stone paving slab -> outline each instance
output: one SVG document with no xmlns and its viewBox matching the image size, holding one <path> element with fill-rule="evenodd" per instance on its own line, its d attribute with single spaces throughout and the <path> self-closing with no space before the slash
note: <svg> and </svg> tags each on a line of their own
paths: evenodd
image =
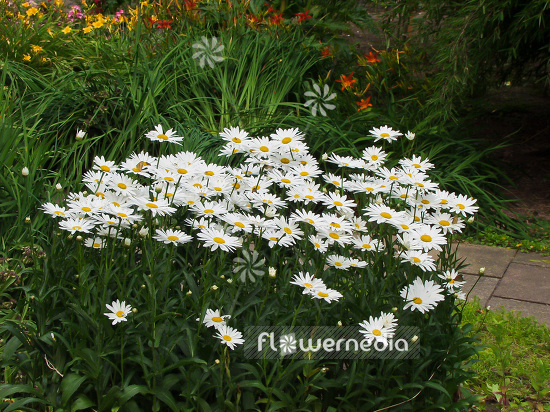
<svg viewBox="0 0 550 412">
<path fill-rule="evenodd" d="M 502 306 L 509 311 L 520 311 L 523 317 L 533 316 L 540 323 L 550 327 L 550 305 L 538 303 L 525 302 L 520 300 L 499 298 L 500 297 L 492 297 L 489 301 L 492 310 L 498 309 Z"/>
<path fill-rule="evenodd" d="M 536 266 L 541 266 L 546 268 L 550 268 L 550 256 L 546 256 L 536 253 L 528 253 L 518 252 L 514 258 L 514 263 L 519 263 Z"/>
<path fill-rule="evenodd" d="M 469 266 L 461 270 L 462 273 L 477 275 L 481 267 L 485 267 L 485 276 L 491 277 L 502 278 L 507 268 L 514 258 L 517 252 L 517 250 L 480 245 L 464 244 L 460 244 L 458 248 L 458 255 L 459 259 L 465 258 L 466 262 Z"/>
<path fill-rule="evenodd" d="M 471 275 L 466 274 L 462 276 L 466 282 L 462 289 L 462 290 L 467 296 L 469 292 L 470 294 L 468 298 L 469 301 L 473 300 L 473 297 L 476 296 L 479 298 L 481 307 L 486 307 L 490 298 L 492 295 L 500 279 L 485 276 Z"/>
<path fill-rule="evenodd" d="M 550 304 L 550 272 L 547 268 L 522 264 L 513 262 L 509 266 L 504 276 L 494 291 L 494 297 L 515 299 L 520 300 L 545 304 Z"/>
</svg>

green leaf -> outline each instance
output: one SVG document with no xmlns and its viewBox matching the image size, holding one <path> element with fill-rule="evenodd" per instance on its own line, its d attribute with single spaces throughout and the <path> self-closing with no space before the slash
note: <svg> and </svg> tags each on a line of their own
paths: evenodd
<svg viewBox="0 0 550 412">
<path fill-rule="evenodd" d="M 62 402 L 63 405 L 66 405 L 74 393 L 86 379 L 86 376 L 80 376 L 76 374 L 69 374 L 64 376 L 61 382 Z"/>
</svg>

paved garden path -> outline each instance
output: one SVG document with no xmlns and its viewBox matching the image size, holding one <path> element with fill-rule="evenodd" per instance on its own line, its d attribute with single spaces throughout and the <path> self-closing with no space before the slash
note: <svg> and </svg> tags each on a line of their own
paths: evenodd
<svg viewBox="0 0 550 412">
<path fill-rule="evenodd" d="M 525 253 L 510 249 L 468 244 L 460 244 L 458 248 L 458 256 L 465 259 L 465 263 L 469 265 L 461 271 L 466 282 L 463 290 L 467 294 L 471 291 L 469 299 L 473 296 L 479 297 L 481 306 L 491 305 L 491 309 L 497 309 L 502 306 L 507 310 L 521 311 L 522 316 L 534 316 L 537 321 L 550 327 L 550 257 L 532 253 Z M 485 267 L 484 275 L 480 277 L 479 272 L 480 267 Z"/>
</svg>

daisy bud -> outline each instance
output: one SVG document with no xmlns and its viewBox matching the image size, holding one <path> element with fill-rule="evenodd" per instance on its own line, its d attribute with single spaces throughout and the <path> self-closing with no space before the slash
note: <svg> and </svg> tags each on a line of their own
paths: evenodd
<svg viewBox="0 0 550 412">
<path fill-rule="evenodd" d="M 192 293 L 192 291 L 190 290 L 185 294 L 187 295 L 191 295 Z"/>
<path fill-rule="evenodd" d="M 83 240 L 82 236 L 78 235 L 76 238 L 77 241 L 81 242 Z"/>
<path fill-rule="evenodd" d="M 87 133 L 81 130 L 77 129 L 76 137 L 75 137 L 77 141 L 81 141 L 85 136 L 86 134 Z"/>
<path fill-rule="evenodd" d="M 21 174 L 25 177 L 27 177 L 29 174 L 29 169 L 26 167 L 25 167 L 21 170 Z"/>
<path fill-rule="evenodd" d="M 397 307 L 393 307 L 392 310 L 392 312 L 397 312 L 398 310 L 398 308 Z"/>
<path fill-rule="evenodd" d="M 50 333 L 51 337 L 54 342 L 56 341 L 55 337 L 53 333 Z"/>
<path fill-rule="evenodd" d="M 486 307 L 486 310 L 489 311 L 491 307 L 490 305 Z"/>
<path fill-rule="evenodd" d="M 215 285 L 214 285 L 210 288 L 214 291 L 218 290 L 218 287 Z"/>
<path fill-rule="evenodd" d="M 145 289 L 146 287 L 145 283 L 144 285 L 143 283 L 141 286 L 142 289 Z"/>
<path fill-rule="evenodd" d="M 321 367 L 321 372 L 324 374 L 328 372 L 329 368 L 327 367 L 323 367 L 322 369 Z"/>
<path fill-rule="evenodd" d="M 87 197 L 89 193 L 88 194 L 88 190 L 87 192 L 86 190 L 82 192 L 83 196 L 86 197 Z"/>
<path fill-rule="evenodd" d="M 62 187 L 58 182 L 56 185 L 56 190 L 58 191 L 62 191 L 63 188 Z"/>
<path fill-rule="evenodd" d="M 67 238 L 68 240 L 72 240 L 73 239 L 73 235 L 68 235 Z"/>
<path fill-rule="evenodd" d="M 214 364 L 220 364 L 220 360 L 218 359 L 217 358 L 214 362 L 216 363 Z"/>
<path fill-rule="evenodd" d="M 406 138 L 411 141 L 415 139 L 415 133 L 408 131 L 405 135 Z"/>
<path fill-rule="evenodd" d="M 74 276 L 76 277 L 74 278 L 79 279 L 80 275 L 78 274 Z"/>
<path fill-rule="evenodd" d="M 225 275 L 221 275 L 220 277 L 221 279 L 225 279 Z"/>
<path fill-rule="evenodd" d="M 157 193 L 161 193 L 163 188 L 161 187 L 163 186 L 157 185 L 155 188 L 155 192 Z"/>
<path fill-rule="evenodd" d="M 133 229 L 137 229 L 138 227 L 138 226 L 135 222 L 132 226 Z"/>
<path fill-rule="evenodd" d="M 125 238 L 124 241 L 124 245 L 125 247 L 129 247 L 131 244 L 131 239 L 129 238 Z"/>
<path fill-rule="evenodd" d="M 340 321 L 338 321 L 337 324 L 338 327 L 342 327 L 342 322 Z"/>
<path fill-rule="evenodd" d="M 418 336 L 416 335 L 415 335 L 411 338 L 411 342 L 414 343 L 418 340 Z"/>
<path fill-rule="evenodd" d="M 470 224 L 471 224 L 473 223 L 475 219 L 474 220 L 474 216 L 472 216 L 466 221 Z"/>
<path fill-rule="evenodd" d="M 479 270 L 479 274 L 482 275 L 485 273 L 485 267 L 481 267 Z"/>
<path fill-rule="evenodd" d="M 326 153 L 324 153 L 321 158 L 324 162 L 325 161 L 328 159 L 328 154 Z"/>
<path fill-rule="evenodd" d="M 145 227 L 141 228 L 139 232 L 139 236 L 143 238 L 147 237 L 147 236 L 149 232 L 147 228 L 148 227 Z"/>
<path fill-rule="evenodd" d="M 269 276 L 274 278 L 276 275 L 276 269 L 272 267 L 270 267 L 269 266 L 268 271 Z"/>
<path fill-rule="evenodd" d="M 227 283 L 231 284 L 233 281 L 232 279 L 227 279 Z"/>
<path fill-rule="evenodd" d="M 28 224 L 32 223 L 31 222 L 31 220 L 29 216 L 28 215 L 25 219 L 25 223 Z"/>
<path fill-rule="evenodd" d="M 136 308 L 132 308 L 132 313 L 134 313 L 134 314 L 138 312 L 138 309 Z"/>
</svg>

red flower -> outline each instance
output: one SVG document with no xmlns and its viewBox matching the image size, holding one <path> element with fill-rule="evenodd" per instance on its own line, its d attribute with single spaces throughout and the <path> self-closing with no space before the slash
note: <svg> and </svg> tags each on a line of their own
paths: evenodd
<svg viewBox="0 0 550 412">
<path fill-rule="evenodd" d="M 374 53 L 374 55 L 372 51 L 367 55 L 363 55 L 366 59 L 367 63 L 372 64 L 380 62 L 380 60 L 378 57 L 378 53 Z"/>
<path fill-rule="evenodd" d="M 282 18 L 282 13 L 278 14 L 274 13 L 271 17 L 270 15 L 270 25 L 281 25 L 284 21 L 283 16 Z"/>
<path fill-rule="evenodd" d="M 305 10 L 307 11 L 300 13 L 295 13 L 297 14 L 295 15 L 299 17 L 298 22 L 299 23 L 306 20 L 311 19 L 312 16 L 308 14 L 309 10 Z"/>
<path fill-rule="evenodd" d="M 353 83 L 356 83 L 357 80 L 353 79 L 353 73 L 355 72 L 352 72 L 349 76 L 341 75 L 339 80 L 336 80 L 336 82 L 338 82 L 342 83 L 342 91 L 347 87 L 353 88 Z"/>
<path fill-rule="evenodd" d="M 321 55 L 324 57 L 329 57 L 333 55 L 332 50 L 330 46 L 331 45 L 325 45 L 321 50 Z"/>
<path fill-rule="evenodd" d="M 170 23 L 174 22 L 172 21 L 174 20 L 156 20 L 157 28 L 166 29 L 171 29 Z"/>
<path fill-rule="evenodd" d="M 359 106 L 359 107 L 358 111 L 365 110 L 369 107 L 372 107 L 372 103 L 371 105 L 370 102 L 371 97 L 370 96 L 366 99 L 361 99 L 361 101 L 357 102 L 356 102 Z"/>
<path fill-rule="evenodd" d="M 196 8 L 197 8 L 197 2 L 196 2 L 192 0 L 184 0 L 184 4 L 186 8 L 187 11 L 192 10 Z"/>
</svg>

